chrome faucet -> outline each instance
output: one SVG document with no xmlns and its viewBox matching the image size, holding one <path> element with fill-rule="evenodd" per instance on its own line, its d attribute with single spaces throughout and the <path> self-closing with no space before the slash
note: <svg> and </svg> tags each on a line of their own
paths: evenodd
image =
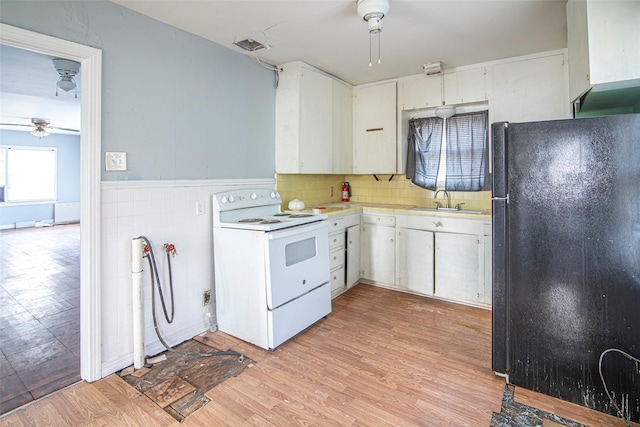
<svg viewBox="0 0 640 427">
<path fill-rule="evenodd" d="M 449 208 L 449 195 L 447 191 L 445 190 L 437 190 L 434 195 L 434 199 L 436 199 L 438 194 L 443 191 L 446 199 L 446 203 L 445 207 L 448 208 Z M 436 202 L 436 207 L 438 208 L 440 207 L 439 202 Z"/>
</svg>

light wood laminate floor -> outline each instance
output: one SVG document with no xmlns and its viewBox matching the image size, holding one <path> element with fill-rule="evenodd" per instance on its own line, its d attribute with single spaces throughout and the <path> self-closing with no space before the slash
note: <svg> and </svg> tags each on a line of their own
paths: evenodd
<svg viewBox="0 0 640 427">
<path fill-rule="evenodd" d="M 198 338 L 220 349 L 233 348 L 257 362 L 237 377 L 229 379 L 206 394 L 212 401 L 180 424 L 117 376 L 113 375 L 91 384 L 80 383 L 0 419 L 0 425 L 87 425 L 184 426 L 249 425 L 276 426 L 307 425 L 330 426 L 489 426 L 492 413 L 500 411 L 505 381 L 491 372 L 491 312 L 484 310 L 359 284 L 333 301 L 333 313 L 270 353 L 220 332 L 206 334 Z M 600 414 L 585 409 L 582 422 L 591 425 L 601 425 Z M 553 399 L 556 414 L 576 406 Z M 625 425 L 610 416 L 605 425 Z M 527 396 L 528 404 L 535 405 L 538 400 L 534 394 Z"/>
</svg>

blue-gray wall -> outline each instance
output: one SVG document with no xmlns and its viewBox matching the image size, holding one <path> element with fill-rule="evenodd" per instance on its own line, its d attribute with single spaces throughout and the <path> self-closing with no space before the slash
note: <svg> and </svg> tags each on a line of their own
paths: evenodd
<svg viewBox="0 0 640 427">
<path fill-rule="evenodd" d="M 274 73 L 260 66 L 254 59 L 134 12 L 108 1 L 2 1 L 0 19 L 3 23 L 102 49 L 103 55 L 102 118 L 102 151 L 124 151 L 128 153 L 126 172 L 105 172 L 103 154 L 102 179 L 106 181 L 235 178 L 272 178 L 275 171 L 275 98 Z"/>
<path fill-rule="evenodd" d="M 57 149 L 57 202 L 80 202 L 80 140 L 79 136 L 72 135 L 52 134 L 45 138 L 39 140 L 28 132 L 0 130 L 0 145 L 39 147 L 49 147 Z M 0 226 L 12 225 L 17 222 L 46 220 L 54 218 L 54 207 L 53 203 L 11 206 L 0 203 Z"/>
</svg>

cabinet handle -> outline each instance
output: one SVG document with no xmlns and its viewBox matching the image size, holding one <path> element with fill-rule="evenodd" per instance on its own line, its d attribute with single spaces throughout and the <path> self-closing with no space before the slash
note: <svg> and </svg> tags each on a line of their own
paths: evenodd
<svg viewBox="0 0 640 427">
<path fill-rule="evenodd" d="M 440 222 L 442 221 L 437 221 L 439 222 L 433 222 L 433 224 L 437 227 L 441 227 L 444 225 Z"/>
<path fill-rule="evenodd" d="M 394 239 L 390 239 L 390 242 L 393 243 L 394 241 Z"/>
<path fill-rule="evenodd" d="M 370 128 L 365 130 L 367 131 L 365 132 L 372 132 L 383 131 L 383 128 Z"/>
</svg>

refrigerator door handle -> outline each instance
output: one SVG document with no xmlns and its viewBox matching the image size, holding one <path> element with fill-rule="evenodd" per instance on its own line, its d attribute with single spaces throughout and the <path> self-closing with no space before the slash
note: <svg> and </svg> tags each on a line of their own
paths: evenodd
<svg viewBox="0 0 640 427">
<path fill-rule="evenodd" d="M 506 197 L 492 197 L 492 201 L 506 201 L 507 204 L 509 204 L 509 194 L 507 194 Z"/>
</svg>

